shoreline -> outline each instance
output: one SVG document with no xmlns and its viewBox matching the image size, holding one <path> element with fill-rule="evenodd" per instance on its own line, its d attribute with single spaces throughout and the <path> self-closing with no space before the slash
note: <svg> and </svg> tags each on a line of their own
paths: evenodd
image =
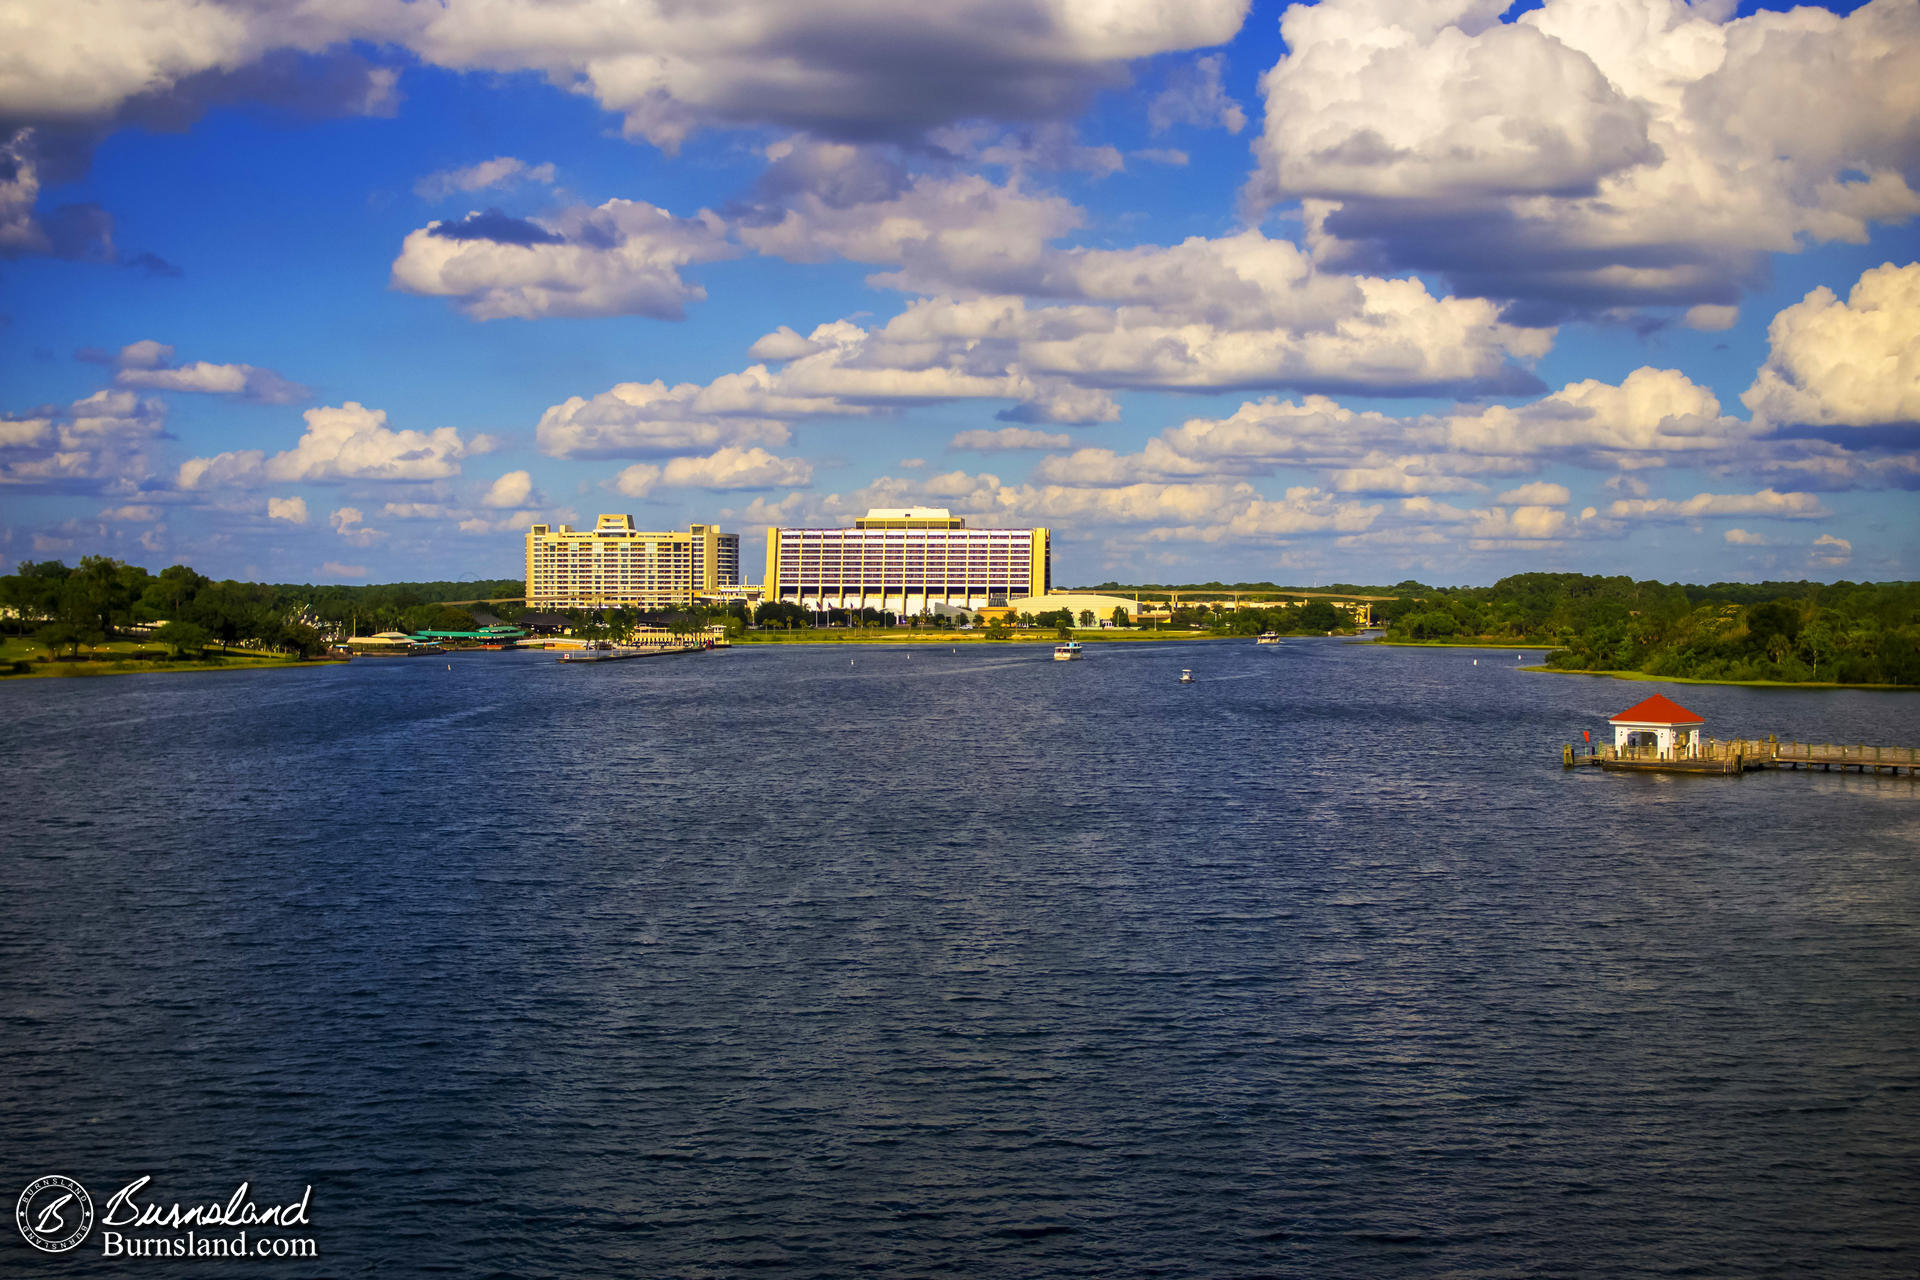
<svg viewBox="0 0 1920 1280">
<path fill-rule="evenodd" d="M 1480 641 L 1416 641 L 1381 639 L 1355 641 L 1359 643 L 1390 647 L 1433 648 L 1492 649 L 1528 649 L 1544 651 L 1551 651 L 1565 646 L 1554 644 L 1518 641 L 1510 642 Z"/>
<path fill-rule="evenodd" d="M 19 681 L 37 679 L 85 679 L 144 674 L 179 674 L 268 670 L 345 665 L 341 659 L 322 658 L 303 660 L 290 658 L 274 659 L 243 657 L 237 654 L 228 656 L 239 660 L 214 663 L 185 660 L 46 662 L 30 661 L 26 671 L 0 670 L 0 681 Z"/>
<path fill-rule="evenodd" d="M 1537 665 L 1523 668 L 1528 671 L 1573 676 L 1584 676 L 1632 681 L 1792 690 L 1856 690 L 1886 692 L 1920 692 L 1920 685 L 1884 684 L 1862 684 L 1831 682 L 1795 682 L 1764 680 L 1746 680 L 1665 676 L 1636 671 L 1597 671 L 1556 668 Z"/>
<path fill-rule="evenodd" d="M 846 630 L 821 635 L 817 629 L 811 632 L 774 633 L 771 637 L 759 636 L 734 637 L 728 642 L 731 647 L 749 647 L 754 645 L 913 644 L 1063 644 L 1055 634 L 1011 634 L 995 641 L 981 632 L 911 632 Z M 1083 643 L 1189 642 L 1193 641 L 1254 643 L 1253 635 L 1220 635 L 1210 631 L 1129 629 L 1123 632 L 1075 629 L 1070 639 Z M 1283 640 L 1341 639 L 1349 643 L 1367 643 L 1353 635 L 1329 637 L 1319 632 L 1282 636 Z"/>
<path fill-rule="evenodd" d="M 0 681 L 40 679 L 79 679 L 142 674 L 178 674 L 310 668 L 350 665 L 343 659 L 323 657 L 306 660 L 231 652 L 219 663 L 185 660 L 52 662 L 31 661 L 25 672 L 0 670 Z M 839 633 L 795 632 L 733 639 L 727 647 L 873 645 L 911 646 L 944 644 L 1049 646 L 1060 643 L 1056 636 L 1014 635 L 992 640 L 983 633 L 896 633 L 892 631 L 848 631 Z M 1876 692 L 1920 692 L 1920 685 L 1722 679 L 1657 675 L 1638 671 L 1577 670 L 1534 664 L 1521 669 L 1531 672 L 1643 682 L 1793 690 L 1856 690 Z M 1250 637 L 1217 635 L 1207 632 L 1130 630 L 1125 632 L 1075 631 L 1072 638 L 1083 643 L 1250 642 Z M 1548 651 L 1561 646 L 1519 643 L 1506 644 L 1375 640 L 1344 637 L 1345 643 L 1405 648 Z M 1307 635 L 1282 637 L 1288 640 L 1320 639 L 1325 637 Z"/>
<path fill-rule="evenodd" d="M 863 631 L 852 630 L 821 635 L 816 632 L 777 633 L 771 637 L 758 635 L 732 638 L 729 646 L 738 648 L 755 646 L 865 644 L 917 645 L 922 644 L 1041 644 L 1052 646 L 1063 642 L 1054 634 L 1011 634 L 999 639 L 990 638 L 983 633 Z M 1132 631 L 1121 633 L 1075 630 L 1071 638 L 1082 643 L 1134 643 L 1152 641 L 1230 640 L 1236 638 L 1217 636 L 1207 632 L 1167 631 Z"/>
</svg>

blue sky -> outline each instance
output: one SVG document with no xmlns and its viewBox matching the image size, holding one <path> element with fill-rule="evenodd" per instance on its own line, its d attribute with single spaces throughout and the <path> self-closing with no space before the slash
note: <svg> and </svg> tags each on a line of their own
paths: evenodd
<svg viewBox="0 0 1920 1280">
<path fill-rule="evenodd" d="M 978 524 L 1054 527 L 1057 581 L 1487 582 L 1517 570 L 1576 570 L 1695 581 L 1917 577 L 1920 468 L 1920 101 L 1920 5 L 1902 0 L 1820 9 L 1637 0 L 1249 3 L 1235 0 L 960 0 L 937 11 L 886 3 L 365 0 L 358 4 L 91 0 L 30 11 L 0 73 L 0 564 L 95 554 L 284 582 L 519 576 L 525 525 L 628 511 L 649 528 L 712 520 L 742 533 L 751 577 L 769 524 L 842 524 L 871 505 L 946 505 Z"/>
</svg>

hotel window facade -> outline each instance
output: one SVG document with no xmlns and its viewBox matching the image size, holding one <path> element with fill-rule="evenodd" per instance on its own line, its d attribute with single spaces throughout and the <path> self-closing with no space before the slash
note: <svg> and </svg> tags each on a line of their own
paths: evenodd
<svg viewBox="0 0 1920 1280">
<path fill-rule="evenodd" d="M 872 509 L 850 529 L 768 529 L 767 571 L 762 588 L 765 598 L 813 607 L 872 607 L 912 615 L 936 603 L 974 609 L 1011 599 L 1045 594 L 1051 589 L 1049 529 L 971 529 L 944 508 Z"/>
<path fill-rule="evenodd" d="M 527 601 L 530 608 L 626 608 L 649 609 L 683 607 L 739 585 L 739 535 L 723 533 L 712 525 L 694 524 L 685 531 L 649 532 L 636 530 L 631 515 L 601 514 L 593 530 L 575 530 L 568 525 L 533 524 L 526 538 Z"/>
</svg>

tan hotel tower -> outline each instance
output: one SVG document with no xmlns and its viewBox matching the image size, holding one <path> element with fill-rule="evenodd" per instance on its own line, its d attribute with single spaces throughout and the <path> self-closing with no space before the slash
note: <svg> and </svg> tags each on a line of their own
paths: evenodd
<svg viewBox="0 0 1920 1280">
<path fill-rule="evenodd" d="M 1050 533 L 1048 529 L 969 529 L 945 508 L 872 509 L 850 529 L 769 528 L 764 599 L 818 607 L 871 607 L 911 615 L 938 603 L 975 610 L 989 603 L 1047 594 L 1050 589 Z"/>
<path fill-rule="evenodd" d="M 699 597 L 714 597 L 740 585 L 739 537 L 708 525 L 692 524 L 687 531 L 647 532 L 635 530 L 632 515 L 601 513 L 593 530 L 577 531 L 566 525 L 533 524 L 526 538 L 527 603 L 530 608 L 669 608 L 690 605 Z"/>
</svg>

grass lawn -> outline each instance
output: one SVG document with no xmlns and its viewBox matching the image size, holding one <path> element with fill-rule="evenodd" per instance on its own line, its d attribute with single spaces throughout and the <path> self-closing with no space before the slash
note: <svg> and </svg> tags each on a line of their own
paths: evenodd
<svg viewBox="0 0 1920 1280">
<path fill-rule="evenodd" d="M 163 672 L 250 670 L 312 664 L 286 655 L 243 650 L 211 651 L 199 659 L 168 658 L 165 646 L 137 641 L 113 641 L 97 646 L 82 646 L 77 661 L 62 653 L 56 655 L 31 638 L 0 637 L 0 679 L 75 677 Z M 18 670 L 16 664 L 25 664 L 26 670 Z"/>
</svg>

